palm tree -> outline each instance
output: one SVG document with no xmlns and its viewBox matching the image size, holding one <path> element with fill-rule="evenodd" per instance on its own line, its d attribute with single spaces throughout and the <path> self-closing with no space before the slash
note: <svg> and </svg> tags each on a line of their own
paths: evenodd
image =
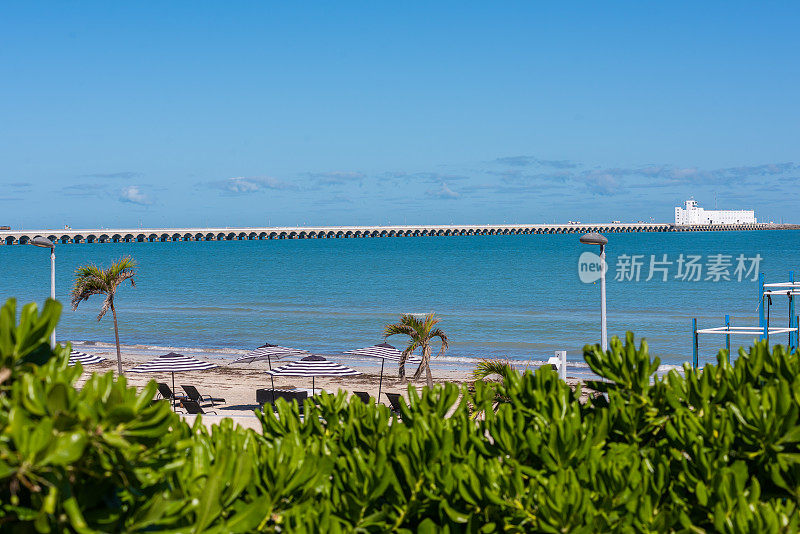
<svg viewBox="0 0 800 534">
<path fill-rule="evenodd" d="M 472 375 L 474 380 L 469 388 L 471 394 L 475 395 L 476 383 L 481 382 L 493 384 L 497 384 L 502 383 L 509 374 L 516 371 L 509 360 L 493 359 L 481 359 L 473 370 Z M 510 397 L 500 388 L 494 390 L 494 397 L 491 404 L 491 409 L 496 410 L 499 405 L 504 402 L 510 402 Z M 472 417 L 477 419 L 485 415 L 483 409 L 479 410 L 471 402 Z"/>
<path fill-rule="evenodd" d="M 113 314 L 116 343 L 118 369 L 119 375 L 123 374 L 118 330 L 117 315 L 114 303 L 114 297 L 118 287 L 126 280 L 130 280 L 132 287 L 136 287 L 134 280 L 136 263 L 129 255 L 112 264 L 109 268 L 104 269 L 93 264 L 79 267 L 76 271 L 75 283 L 71 293 L 71 301 L 72 309 L 76 310 L 80 302 L 87 300 L 93 295 L 106 295 L 101 310 L 97 318 L 99 322 L 110 308 Z"/>
<path fill-rule="evenodd" d="M 422 360 L 413 377 L 414 380 L 418 379 L 424 370 L 426 374 L 428 387 L 433 387 L 433 382 L 430 367 L 431 347 L 430 345 L 434 338 L 439 338 L 441 345 L 439 356 L 443 355 L 448 347 L 448 338 L 440 328 L 434 328 L 439 321 L 433 312 L 421 318 L 407 314 L 402 315 L 399 322 L 395 324 L 386 325 L 384 332 L 384 339 L 396 334 L 408 335 L 410 339 L 409 344 L 402 353 L 399 365 L 399 375 L 401 379 L 405 379 L 405 361 L 416 349 L 421 348 Z"/>
<path fill-rule="evenodd" d="M 502 379 L 509 371 L 515 370 L 508 359 L 504 360 L 500 359 L 480 359 L 472 373 L 472 375 L 475 380 L 491 381 L 496 381 L 496 380 L 488 378 L 496 375 Z"/>
</svg>

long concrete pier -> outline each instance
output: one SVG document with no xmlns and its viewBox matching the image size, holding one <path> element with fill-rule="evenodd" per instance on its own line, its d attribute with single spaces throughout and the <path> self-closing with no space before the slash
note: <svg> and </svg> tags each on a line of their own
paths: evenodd
<svg viewBox="0 0 800 534">
<path fill-rule="evenodd" d="M 214 241 L 283 239 L 311 239 L 393 237 L 503 235 L 528 234 L 551 234 L 596 232 L 605 233 L 631 232 L 747 231 L 778 229 L 799 229 L 800 225 L 766 224 L 704 226 L 681 226 L 665 223 L 619 223 L 579 224 L 513 224 L 491 225 L 430 225 L 376 226 L 290 227 L 189 228 L 83 229 L 51 230 L 0 230 L 0 245 L 26 244 L 35 237 L 43 236 L 58 244 L 137 242 Z"/>
</svg>

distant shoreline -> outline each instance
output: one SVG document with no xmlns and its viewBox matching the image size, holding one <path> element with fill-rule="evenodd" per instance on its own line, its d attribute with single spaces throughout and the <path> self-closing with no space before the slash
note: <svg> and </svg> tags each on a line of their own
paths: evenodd
<svg viewBox="0 0 800 534">
<path fill-rule="evenodd" d="M 252 349 L 186 347 L 163 345 L 123 344 L 121 348 L 123 361 L 132 360 L 139 363 L 169 352 L 175 352 L 228 365 L 234 359 L 248 354 Z M 432 357 L 432 370 L 464 380 L 482 358 L 478 357 L 437 357 Z M 321 354 L 329 359 L 340 360 L 366 374 L 373 373 L 380 367 L 380 360 L 366 357 L 359 357 L 341 353 Z M 116 360 L 116 348 L 115 343 L 90 341 L 73 341 L 73 349 Z M 578 380 L 594 379 L 596 377 L 583 360 L 570 359 L 567 363 L 568 375 Z M 514 368 L 534 370 L 547 363 L 545 360 L 531 358 L 527 360 L 507 359 Z M 681 370 L 683 365 L 662 364 L 659 369 L 659 374 L 665 374 L 671 370 Z M 394 372 L 396 364 L 389 362 L 386 366 L 390 373 Z M 245 367 L 259 368 L 258 364 L 241 364 Z M 409 364 L 406 371 L 412 371 L 417 367 Z M 68 341 L 58 340 L 62 344 Z M 506 360 L 506 358 L 495 358 L 501 360 Z"/>
<path fill-rule="evenodd" d="M 595 232 L 608 233 L 689 232 L 792 230 L 800 229 L 799 224 L 785 224 L 763 223 L 736 225 L 678 225 L 671 223 L 574 223 L 564 224 L 447 225 L 359 226 L 276 227 L 196 228 L 128 228 L 11 230 L 0 231 L 0 245 L 26 244 L 35 237 L 46 237 L 57 244 L 208 241 L 231 241 L 285 239 L 336 239 L 359 238 L 512 235 L 568 234 Z"/>
</svg>

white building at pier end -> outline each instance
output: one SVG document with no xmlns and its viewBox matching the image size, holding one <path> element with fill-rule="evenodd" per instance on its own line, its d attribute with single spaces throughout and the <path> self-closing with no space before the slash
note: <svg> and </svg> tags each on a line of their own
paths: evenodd
<svg viewBox="0 0 800 534">
<path fill-rule="evenodd" d="M 692 198 L 684 202 L 686 207 L 675 207 L 675 225 L 725 225 L 756 224 L 757 221 L 753 210 L 707 210 L 699 207 L 697 201 Z"/>
</svg>

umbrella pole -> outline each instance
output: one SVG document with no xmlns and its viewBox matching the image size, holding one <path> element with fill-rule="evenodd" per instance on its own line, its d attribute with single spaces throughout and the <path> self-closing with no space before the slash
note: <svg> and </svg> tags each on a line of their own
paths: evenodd
<svg viewBox="0 0 800 534">
<path fill-rule="evenodd" d="M 377 401 L 380 405 L 381 400 L 380 399 L 382 384 L 382 380 L 384 369 L 385 362 L 385 358 L 382 358 L 381 372 L 380 375 L 379 386 L 378 397 Z"/>
<path fill-rule="evenodd" d="M 270 373 L 270 377 L 272 389 L 272 401 L 274 407 L 275 397 L 275 393 L 274 378 Z M 272 370 L 271 363 L 271 359 L 268 353 L 268 361 L 269 369 Z"/>
<path fill-rule="evenodd" d="M 315 388 L 315 378 L 316 377 L 312 376 L 312 397 L 314 396 Z"/>
<path fill-rule="evenodd" d="M 173 400 L 172 398 L 173 404 L 173 409 L 176 413 L 176 394 L 174 378 L 174 372 L 175 371 L 171 372 L 172 378 L 172 388 Z"/>
</svg>

